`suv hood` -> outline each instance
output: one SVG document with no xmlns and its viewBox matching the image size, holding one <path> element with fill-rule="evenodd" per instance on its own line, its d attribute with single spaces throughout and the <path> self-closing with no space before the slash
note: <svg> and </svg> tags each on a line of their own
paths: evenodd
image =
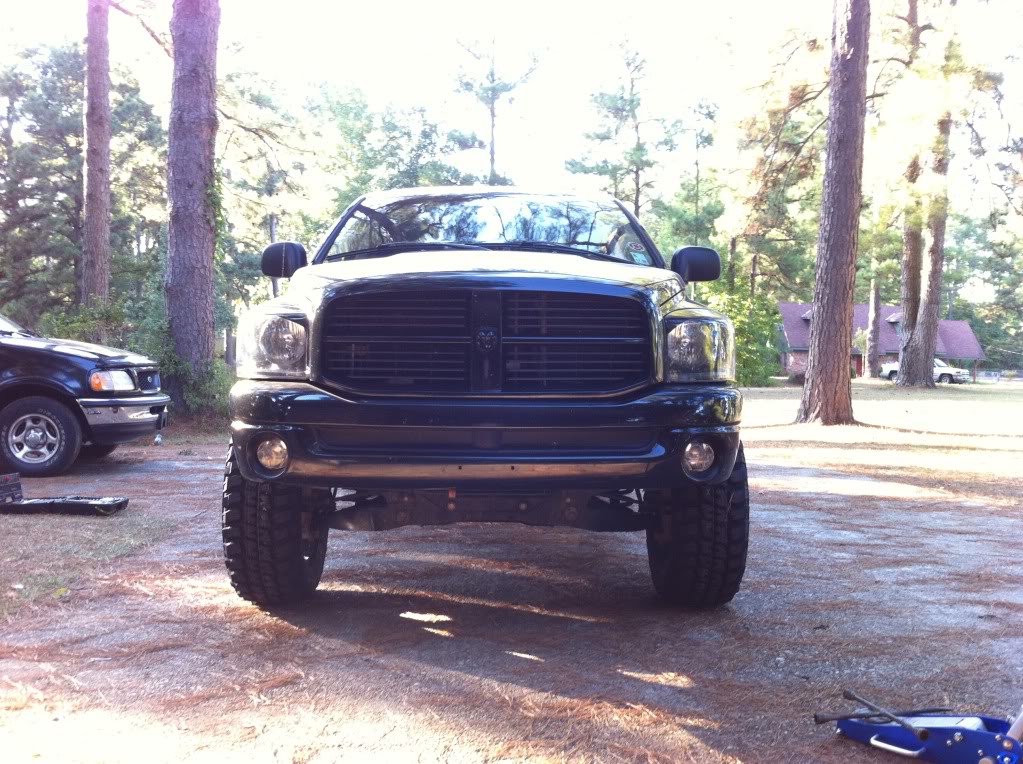
<svg viewBox="0 0 1023 764">
<path fill-rule="evenodd" d="M 469 284 L 476 281 L 499 282 L 506 276 L 510 282 L 525 277 L 570 281 L 593 281 L 620 287 L 627 287 L 664 292 L 663 302 L 682 291 L 682 281 L 671 271 L 655 267 L 598 260 L 567 254 L 517 249 L 516 250 L 414 251 L 355 261 L 327 263 L 302 268 L 294 276 L 289 292 L 313 290 L 323 292 L 346 283 L 358 282 L 362 286 L 379 285 L 385 288 L 391 282 L 409 287 L 409 281 L 419 278 L 437 278 Z"/>
<path fill-rule="evenodd" d="M 153 361 L 145 357 L 131 352 L 90 343 L 68 340 L 35 337 L 13 336 L 0 336 L 0 346 L 20 348 L 76 357 L 96 361 L 98 366 L 139 365 L 156 365 Z"/>
</svg>

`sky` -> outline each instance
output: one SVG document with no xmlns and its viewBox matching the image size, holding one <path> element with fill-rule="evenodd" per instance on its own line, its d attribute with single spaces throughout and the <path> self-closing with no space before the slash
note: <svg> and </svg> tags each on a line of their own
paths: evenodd
<svg viewBox="0 0 1023 764">
<path fill-rule="evenodd" d="M 457 74 L 468 58 L 459 43 L 494 39 L 500 69 L 513 73 L 525 70 L 530 51 L 540 55 L 539 69 L 499 110 L 498 171 L 529 187 L 588 190 L 586 180 L 565 171 L 564 160 L 579 157 L 584 148 L 583 134 L 594 127 L 590 95 L 614 81 L 622 69 L 618 45 L 628 43 L 647 59 L 645 106 L 650 114 L 685 119 L 700 100 L 718 104 L 715 146 L 702 156 L 707 166 L 735 166 L 740 122 L 764 106 L 757 85 L 767 79 L 780 57 L 780 46 L 796 31 L 819 38 L 825 52 L 829 46 L 832 8 L 830 0 L 727 0 L 707 3 L 688 0 L 588 0 L 436 0 L 432 2 L 400 0 L 378 4 L 323 0 L 221 0 L 219 72 L 252 71 L 269 81 L 276 99 L 297 108 L 322 85 L 361 88 L 374 106 L 424 106 L 447 127 L 487 132 L 486 113 L 477 102 L 455 90 Z M 962 33 L 971 58 L 1006 72 L 1006 118 L 1023 124 L 1023 42 L 1023 0 L 960 0 L 970 7 Z M 85 0 L 7 0 L 0 22 L 0 61 L 24 47 L 83 39 L 85 30 Z M 110 40 L 112 63 L 128 68 L 140 81 L 144 97 L 165 114 L 170 99 L 170 61 L 134 20 L 112 10 Z M 167 30 L 172 0 L 120 0 L 127 7 L 140 10 L 154 28 Z M 961 201 L 977 193 L 966 181 L 967 160 L 953 164 L 953 198 Z M 889 172 L 891 161 L 881 141 L 867 160 L 866 174 Z M 662 173 L 673 179 L 694 157 L 686 141 Z M 484 173 L 487 158 L 483 150 L 463 159 L 463 169 Z M 878 14 L 888 0 L 874 0 L 875 25 Z M 969 157 L 962 145 L 958 157 Z"/>
<path fill-rule="evenodd" d="M 484 2 L 391 2 L 375 6 L 322 0 L 222 0 L 220 71 L 253 71 L 278 84 L 275 96 L 298 105 L 322 83 L 363 88 L 373 105 L 425 105 L 434 117 L 454 127 L 469 125 L 483 135 L 486 129 L 486 112 L 468 96 L 455 92 L 456 76 L 468 58 L 458 42 L 496 41 L 499 66 L 515 73 L 528 67 L 528 51 L 539 53 L 540 67 L 499 114 L 498 170 L 526 186 L 571 186 L 579 180 L 564 170 L 564 159 L 579 156 L 582 134 L 591 128 L 590 95 L 616 78 L 622 66 L 616 46 L 627 42 L 647 58 L 647 101 L 651 112 L 684 117 L 687 109 L 701 100 L 717 101 L 729 93 L 721 123 L 730 119 L 729 107 L 743 104 L 748 94 L 742 93 L 771 62 L 762 40 L 778 38 L 793 19 L 778 12 L 778 4 L 743 0 L 721 3 L 631 1 L 627 3 L 488 0 Z M 20 48 L 83 39 L 85 28 L 85 0 L 8 1 L 0 22 L 0 58 Z M 129 68 L 141 83 L 145 97 L 165 111 L 169 100 L 170 62 L 132 19 L 112 10 L 110 36 L 112 62 Z M 830 6 L 825 0 L 788 3 L 801 24 L 818 24 L 825 36 L 830 31 Z M 142 9 L 154 28 L 168 28 L 171 0 L 122 0 L 127 7 Z"/>
</svg>

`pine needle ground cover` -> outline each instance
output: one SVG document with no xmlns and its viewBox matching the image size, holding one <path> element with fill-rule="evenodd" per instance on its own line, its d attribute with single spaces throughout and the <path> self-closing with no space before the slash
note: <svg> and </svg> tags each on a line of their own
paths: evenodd
<svg viewBox="0 0 1023 764">
<path fill-rule="evenodd" d="M 133 497 L 128 511 L 111 518 L 1 517 L 0 589 L 12 604 L 0 619 L 0 747 L 11 761 L 76 762 L 181 761 L 193 757 L 245 762 L 359 760 L 736 762 L 785 761 L 866 764 L 878 756 L 812 725 L 811 714 L 834 705 L 846 685 L 890 705 L 938 704 L 1001 716 L 1017 711 L 1023 635 L 1023 577 L 1018 562 L 1023 487 L 1018 467 L 1023 450 L 1023 388 L 1010 384 L 955 386 L 908 393 L 885 384 L 854 383 L 855 427 L 792 426 L 799 388 L 747 390 L 745 417 L 754 531 L 748 577 L 732 605 L 719 611 L 687 615 L 658 605 L 649 587 L 642 534 L 594 534 L 561 529 L 472 525 L 452 529 L 410 528 L 379 534 L 335 534 L 322 589 L 302 611 L 263 612 L 236 599 L 223 576 L 218 531 L 223 437 L 169 430 L 163 447 L 126 449 L 108 464 L 28 486 L 33 494 L 113 492 Z M 34 586 L 31 599 L 12 587 L 18 582 Z M 27 582 L 28 571 L 61 578 Z"/>
</svg>

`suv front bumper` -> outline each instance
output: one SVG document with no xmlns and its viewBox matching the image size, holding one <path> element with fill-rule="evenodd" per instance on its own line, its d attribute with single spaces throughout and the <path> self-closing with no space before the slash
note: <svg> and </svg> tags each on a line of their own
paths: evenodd
<svg viewBox="0 0 1023 764">
<path fill-rule="evenodd" d="M 160 393 L 130 397 L 112 398 L 79 398 L 78 402 L 88 423 L 91 434 L 88 439 L 95 444 L 112 445 L 127 442 L 158 431 L 166 425 L 168 406 L 171 400 L 168 395 Z"/>
<path fill-rule="evenodd" d="M 700 482 L 717 483 L 730 477 L 738 448 L 742 398 L 737 388 L 718 386 L 664 386 L 618 401 L 543 399 L 349 399 L 305 382 L 247 380 L 238 382 L 231 391 L 232 445 L 239 468 L 245 479 L 384 491 L 399 488 L 464 488 L 492 492 L 565 489 L 670 488 L 693 480 L 682 471 L 681 456 L 686 444 L 698 438 L 712 445 L 717 456 L 712 467 L 697 477 Z M 271 434 L 282 438 L 288 446 L 289 464 L 275 474 L 267 471 L 255 459 L 256 446 Z"/>
</svg>

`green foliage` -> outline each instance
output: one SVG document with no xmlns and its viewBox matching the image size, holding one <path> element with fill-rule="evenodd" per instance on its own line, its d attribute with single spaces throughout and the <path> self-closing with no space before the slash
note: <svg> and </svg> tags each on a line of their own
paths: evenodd
<svg viewBox="0 0 1023 764">
<path fill-rule="evenodd" d="M 50 312 L 63 313 L 79 302 L 78 285 L 81 262 L 83 219 L 83 139 L 84 55 L 79 45 L 25 51 L 13 64 L 0 69 L 0 272 L 8 276 L 0 285 L 0 304 L 8 315 L 33 328 Z M 114 296 L 137 289 L 158 264 L 164 216 L 164 131 L 151 106 L 142 100 L 137 83 L 127 73 L 115 70 L 112 75 L 112 291 Z"/>
<path fill-rule="evenodd" d="M 855 331 L 852 344 L 855 349 L 859 350 L 864 359 L 866 359 L 868 339 L 868 334 L 866 330 L 861 328 Z"/>
<path fill-rule="evenodd" d="M 460 72 L 458 79 L 458 90 L 471 96 L 486 109 L 489 118 L 490 136 L 490 165 L 486 183 L 493 185 L 511 185 L 511 179 L 496 172 L 496 128 L 499 102 L 503 100 L 512 103 L 511 93 L 527 81 L 538 67 L 539 60 L 535 55 L 531 55 L 518 77 L 509 77 L 506 72 L 498 72 L 496 42 L 493 38 L 489 43 L 460 44 L 472 60 L 471 65 Z M 456 131 L 454 141 L 458 143 L 457 137 L 465 137 Z M 485 144 L 479 142 L 480 148 Z"/>
<path fill-rule="evenodd" d="M 767 92 L 768 104 L 754 116 L 743 123 L 744 135 L 739 147 L 753 156 L 751 178 L 753 189 L 745 202 L 749 210 L 743 238 L 744 247 L 758 254 L 759 287 L 767 288 L 780 299 L 809 301 L 812 295 L 815 263 L 826 121 L 822 108 L 821 96 L 828 90 L 826 85 L 802 82 L 790 86 L 784 93 Z M 775 82 L 764 87 L 777 87 Z"/>
<path fill-rule="evenodd" d="M 868 219 L 864 214 L 861 223 L 854 298 L 855 302 L 865 303 L 869 301 L 871 279 L 876 277 L 879 287 L 881 304 L 896 305 L 900 300 L 902 244 L 901 216 L 895 206 L 887 205 L 879 209 L 874 219 Z"/>
<path fill-rule="evenodd" d="M 192 415 L 226 417 L 230 414 L 228 409 L 230 390 L 235 380 L 234 372 L 219 357 L 212 360 L 211 367 L 201 374 L 194 374 L 187 364 L 178 362 L 176 366 L 167 367 L 183 391 L 183 400 L 185 412 Z"/>
<path fill-rule="evenodd" d="M 446 160 L 459 152 L 482 145 L 475 136 L 458 131 L 444 132 L 427 114 L 426 109 L 372 111 L 361 91 L 351 90 L 342 92 L 324 92 L 319 101 L 312 106 L 313 113 L 328 123 L 336 139 L 333 158 L 329 167 L 339 183 L 335 195 L 335 210 L 338 214 L 366 191 L 432 185 L 469 185 L 480 181 L 477 177 L 460 171 Z"/>
<path fill-rule="evenodd" d="M 671 253 L 679 247 L 692 244 L 710 245 L 717 236 L 717 221 L 724 213 L 725 207 L 720 194 L 721 189 L 714 174 L 710 173 L 701 179 L 698 186 L 695 175 L 689 174 L 683 176 L 679 189 L 670 200 L 656 200 L 652 206 L 653 218 L 647 226 L 662 252 Z"/>
<path fill-rule="evenodd" d="M 711 294 L 707 300 L 708 306 L 725 314 L 731 319 L 735 328 L 737 379 L 739 385 L 749 387 L 770 385 L 770 377 L 780 373 L 777 338 L 780 319 L 775 301 L 760 293 L 751 300 L 747 291 L 731 291 L 722 290 Z"/>
<path fill-rule="evenodd" d="M 583 159 L 570 159 L 564 164 L 571 173 L 594 175 L 603 179 L 603 190 L 617 199 L 631 199 L 634 213 L 638 215 L 654 185 L 647 172 L 656 166 L 661 154 L 676 150 L 676 138 L 682 130 L 681 122 L 647 118 L 642 109 L 642 86 L 646 62 L 638 52 L 623 46 L 621 52 L 624 72 L 616 89 L 596 93 L 591 98 L 600 128 L 585 135 L 590 144 L 587 154 Z"/>
<path fill-rule="evenodd" d="M 1019 313 L 1015 316 L 1008 315 L 998 303 L 971 303 L 964 300 L 957 300 L 954 306 L 956 317 L 968 321 L 988 359 L 980 364 L 985 368 L 1005 370 L 1023 368 L 1023 329 Z"/>
<path fill-rule="evenodd" d="M 37 331 L 43 336 L 90 342 L 96 336 L 107 336 L 109 342 L 116 342 L 125 325 L 126 316 L 122 305 L 111 304 L 106 306 L 84 307 L 75 310 L 46 313 L 38 322 Z"/>
</svg>

